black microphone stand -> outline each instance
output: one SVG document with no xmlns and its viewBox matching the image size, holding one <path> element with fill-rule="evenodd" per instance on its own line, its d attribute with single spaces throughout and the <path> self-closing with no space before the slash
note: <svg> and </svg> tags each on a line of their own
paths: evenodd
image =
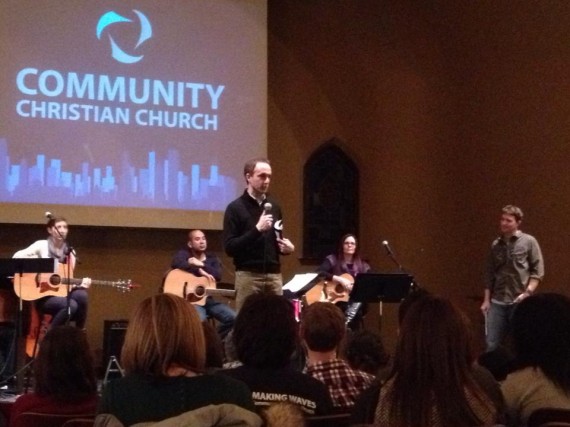
<svg viewBox="0 0 570 427">
<path fill-rule="evenodd" d="M 400 262 L 398 261 L 388 243 L 386 241 L 382 243 L 384 247 L 388 256 L 394 263 L 398 268 L 399 271 L 405 273 L 406 271 Z M 416 280 L 414 275 L 414 279 L 412 281 L 411 286 L 411 290 L 412 292 L 416 290 L 420 287 Z"/>
<path fill-rule="evenodd" d="M 67 315 L 65 325 L 69 325 L 71 318 L 71 289 L 72 283 L 71 276 L 72 274 L 71 267 L 73 256 L 77 262 L 78 260 L 74 248 L 70 245 L 68 245 L 67 241 L 59 230 L 55 227 L 55 223 L 53 228 L 54 228 L 61 239 L 62 240 L 62 244 L 65 249 L 64 254 L 66 258 L 66 274 L 68 283 L 66 285 L 67 292 L 66 293 L 66 313 Z M 62 285 L 65 280 L 62 280 Z"/>
<path fill-rule="evenodd" d="M 403 272 L 404 270 L 402 266 L 396 258 L 391 250 L 386 247 L 387 254 L 389 257 L 395 264 L 398 268 L 398 270 Z"/>
</svg>

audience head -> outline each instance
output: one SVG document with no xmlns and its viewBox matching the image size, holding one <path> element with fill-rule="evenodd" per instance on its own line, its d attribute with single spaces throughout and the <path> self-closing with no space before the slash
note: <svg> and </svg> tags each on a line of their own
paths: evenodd
<svg viewBox="0 0 570 427">
<path fill-rule="evenodd" d="M 71 326 L 57 326 L 48 331 L 42 342 L 36 359 L 34 363 L 34 369 L 36 384 L 35 390 L 38 395 L 51 396 L 59 400 L 65 401 L 80 400 L 96 394 L 97 390 L 93 361 L 90 349 L 84 331 Z"/>
<path fill-rule="evenodd" d="M 415 366 L 414 370 L 418 371 L 418 375 L 439 375 L 456 368 L 469 369 L 473 360 L 473 343 L 466 316 L 447 299 L 432 295 L 425 295 L 413 302 L 403 319 L 394 364 L 402 370 L 408 370 Z M 419 367 L 424 366 L 425 370 Z"/>
<path fill-rule="evenodd" d="M 500 345 L 492 351 L 485 352 L 478 357 L 478 363 L 489 371 L 497 381 L 501 381 L 505 380 L 508 374 L 513 370 L 514 355 L 505 345 Z"/>
<path fill-rule="evenodd" d="M 345 318 L 343 312 L 334 304 L 326 302 L 315 302 L 302 311 L 301 332 L 301 337 L 304 341 L 308 349 L 317 352 L 329 352 L 338 348 L 346 334 Z"/>
<path fill-rule="evenodd" d="M 161 293 L 145 299 L 138 305 L 133 314 L 127 330 L 122 351 L 121 361 L 126 372 L 144 374 L 160 377 L 167 376 L 170 369 L 179 368 L 195 372 L 203 371 L 206 357 L 205 340 L 201 322 L 195 308 L 182 298 L 168 293 Z"/>
<path fill-rule="evenodd" d="M 384 347 L 382 340 L 379 334 L 373 331 L 362 329 L 351 333 L 348 338 L 346 348 L 346 357 L 348 362 L 352 368 L 366 372 L 374 375 L 378 375 L 379 371 L 387 365 L 390 358 Z"/>
<path fill-rule="evenodd" d="M 412 303 L 405 315 L 401 326 L 399 339 L 393 361 L 393 367 L 390 379 L 392 383 L 390 409 L 392 425 L 404 426 L 429 425 L 429 419 L 435 410 L 438 414 L 442 425 L 473 426 L 482 425 L 484 421 L 494 419 L 496 412 L 490 400 L 484 394 L 473 378 L 472 372 L 473 356 L 472 337 L 466 316 L 447 299 L 432 295 L 425 295 Z M 478 409 L 477 416 L 473 409 L 474 403 L 466 398 L 466 389 L 473 398 Z"/>
<path fill-rule="evenodd" d="M 257 293 L 249 296 L 245 301 L 237 316 L 234 326 L 233 337 L 238 359 L 246 366 L 261 368 L 271 368 L 275 369 L 287 366 L 297 345 L 298 336 L 297 323 L 295 319 L 293 304 L 282 296 L 264 293 Z"/>
<path fill-rule="evenodd" d="M 512 320 L 512 334 L 516 356 L 516 364 L 517 368 L 532 366 L 539 367 L 550 380 L 566 391 L 570 393 L 570 299 L 564 295 L 553 293 L 541 293 L 524 299 L 514 310 Z"/>
<path fill-rule="evenodd" d="M 401 328 L 402 324 L 405 316 L 410 308 L 415 302 L 424 297 L 431 294 L 426 290 L 418 287 L 409 293 L 401 302 L 398 309 L 398 323 Z"/>
</svg>

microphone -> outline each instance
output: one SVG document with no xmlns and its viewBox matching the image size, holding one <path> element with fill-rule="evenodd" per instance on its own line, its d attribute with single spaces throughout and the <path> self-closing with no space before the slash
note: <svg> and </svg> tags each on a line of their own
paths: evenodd
<svg viewBox="0 0 570 427">
<path fill-rule="evenodd" d="M 45 214 L 44 214 L 47 219 L 51 220 L 55 218 L 55 217 L 51 212 L 47 211 L 46 210 Z"/>
<path fill-rule="evenodd" d="M 274 225 L 274 228 L 276 235 L 279 239 L 283 239 L 283 222 L 280 218 L 280 220 L 276 221 Z"/>
<path fill-rule="evenodd" d="M 264 213 L 267 214 L 271 211 L 272 207 L 272 204 L 268 202 L 267 202 L 263 204 Z"/>
<path fill-rule="evenodd" d="M 387 240 L 383 240 L 385 241 L 382 241 L 382 245 L 383 245 L 386 251 L 389 256 L 393 256 L 393 252 L 390 246 L 388 241 Z"/>
</svg>

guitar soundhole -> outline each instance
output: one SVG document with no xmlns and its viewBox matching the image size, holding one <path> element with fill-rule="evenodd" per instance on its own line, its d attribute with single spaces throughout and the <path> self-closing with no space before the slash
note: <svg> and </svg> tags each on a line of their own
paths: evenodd
<svg viewBox="0 0 570 427">
<path fill-rule="evenodd" d="M 205 295 L 206 291 L 204 286 L 196 286 L 194 293 L 196 297 L 201 297 Z"/>
<path fill-rule="evenodd" d="M 341 294 L 345 292 L 345 290 L 344 286 L 340 284 L 336 284 L 334 290 L 337 294 Z"/>
<path fill-rule="evenodd" d="M 54 274 L 50 276 L 49 280 L 50 284 L 56 286 L 61 284 L 61 278 L 59 275 L 55 274 Z"/>
</svg>

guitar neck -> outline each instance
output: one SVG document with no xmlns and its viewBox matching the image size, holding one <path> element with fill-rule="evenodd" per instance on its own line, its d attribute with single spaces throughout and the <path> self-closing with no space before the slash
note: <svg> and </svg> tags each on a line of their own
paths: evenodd
<svg viewBox="0 0 570 427">
<path fill-rule="evenodd" d="M 235 290 L 227 289 L 210 288 L 205 290 L 208 295 L 216 295 L 230 297 L 234 297 L 235 295 Z"/>
<path fill-rule="evenodd" d="M 61 278 L 61 283 L 67 285 L 79 285 L 82 283 L 83 279 L 79 278 Z M 92 278 L 91 283 L 93 285 L 107 286 L 111 286 L 113 287 L 117 286 L 117 282 L 112 281 L 94 280 Z"/>
</svg>

